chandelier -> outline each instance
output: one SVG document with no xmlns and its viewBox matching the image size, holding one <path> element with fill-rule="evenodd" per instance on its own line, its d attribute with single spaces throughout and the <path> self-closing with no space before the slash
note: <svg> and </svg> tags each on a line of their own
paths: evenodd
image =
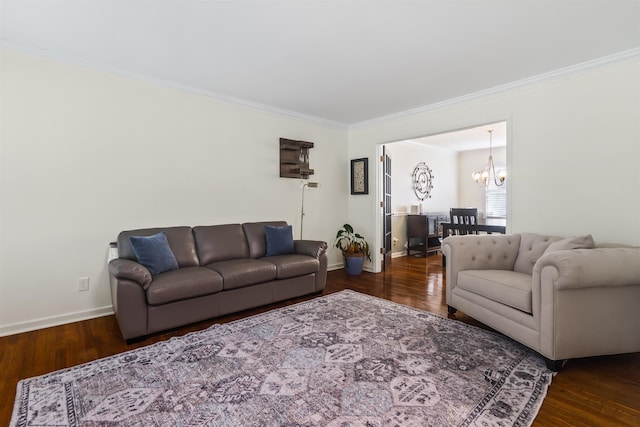
<svg viewBox="0 0 640 427">
<path fill-rule="evenodd" d="M 472 177 L 476 182 L 479 186 L 488 187 L 490 183 L 491 179 L 491 175 L 493 175 L 493 180 L 496 186 L 501 186 L 504 184 L 506 177 L 506 172 L 503 170 L 498 170 L 496 173 L 494 162 L 492 155 L 492 136 L 493 130 L 488 130 L 490 137 L 490 148 L 488 161 L 486 165 L 483 170 L 473 172 Z"/>
</svg>

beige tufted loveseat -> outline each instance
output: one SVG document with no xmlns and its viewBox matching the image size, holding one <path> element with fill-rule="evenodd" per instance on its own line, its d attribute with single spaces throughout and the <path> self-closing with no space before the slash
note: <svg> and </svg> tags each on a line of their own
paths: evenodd
<svg viewBox="0 0 640 427">
<path fill-rule="evenodd" d="M 545 356 L 549 369 L 559 370 L 566 359 L 640 351 L 640 248 L 613 244 L 595 244 L 590 236 L 567 238 L 534 234 L 482 235 L 452 236 L 445 239 L 442 246 L 446 260 L 446 297 L 450 315 L 459 310 Z"/>
</svg>

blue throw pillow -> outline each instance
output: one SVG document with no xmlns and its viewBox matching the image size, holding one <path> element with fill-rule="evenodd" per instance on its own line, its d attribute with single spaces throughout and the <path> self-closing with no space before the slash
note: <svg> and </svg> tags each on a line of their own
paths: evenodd
<svg viewBox="0 0 640 427">
<path fill-rule="evenodd" d="M 292 225 L 281 227 L 269 226 L 265 225 L 264 228 L 266 240 L 266 256 L 271 256 L 289 254 L 294 253 L 294 247 L 292 231 Z"/>
<path fill-rule="evenodd" d="M 143 265 L 154 275 L 167 271 L 174 270 L 179 268 L 176 258 L 169 245 L 164 231 L 159 233 L 151 236 L 130 236 L 129 240 L 133 250 L 139 263 Z"/>
</svg>

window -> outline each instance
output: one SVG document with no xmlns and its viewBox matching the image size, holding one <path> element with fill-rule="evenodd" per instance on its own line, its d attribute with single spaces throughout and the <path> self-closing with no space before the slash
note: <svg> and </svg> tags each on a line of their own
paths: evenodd
<svg viewBox="0 0 640 427">
<path fill-rule="evenodd" d="M 496 186 L 492 179 L 485 191 L 486 215 L 487 218 L 498 218 L 505 219 L 507 211 L 507 190 L 508 180 L 506 180 L 502 186 Z M 496 165 L 495 170 L 506 170 L 506 168 L 502 165 Z"/>
</svg>

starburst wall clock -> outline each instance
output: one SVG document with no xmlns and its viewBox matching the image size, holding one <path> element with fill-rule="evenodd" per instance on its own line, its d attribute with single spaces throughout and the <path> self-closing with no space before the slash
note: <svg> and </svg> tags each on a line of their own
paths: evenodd
<svg viewBox="0 0 640 427">
<path fill-rule="evenodd" d="M 434 176 L 431 169 L 427 166 L 425 162 L 420 162 L 414 169 L 412 176 L 413 180 L 414 191 L 418 200 L 423 201 L 427 198 L 430 198 L 433 187 Z"/>
</svg>

